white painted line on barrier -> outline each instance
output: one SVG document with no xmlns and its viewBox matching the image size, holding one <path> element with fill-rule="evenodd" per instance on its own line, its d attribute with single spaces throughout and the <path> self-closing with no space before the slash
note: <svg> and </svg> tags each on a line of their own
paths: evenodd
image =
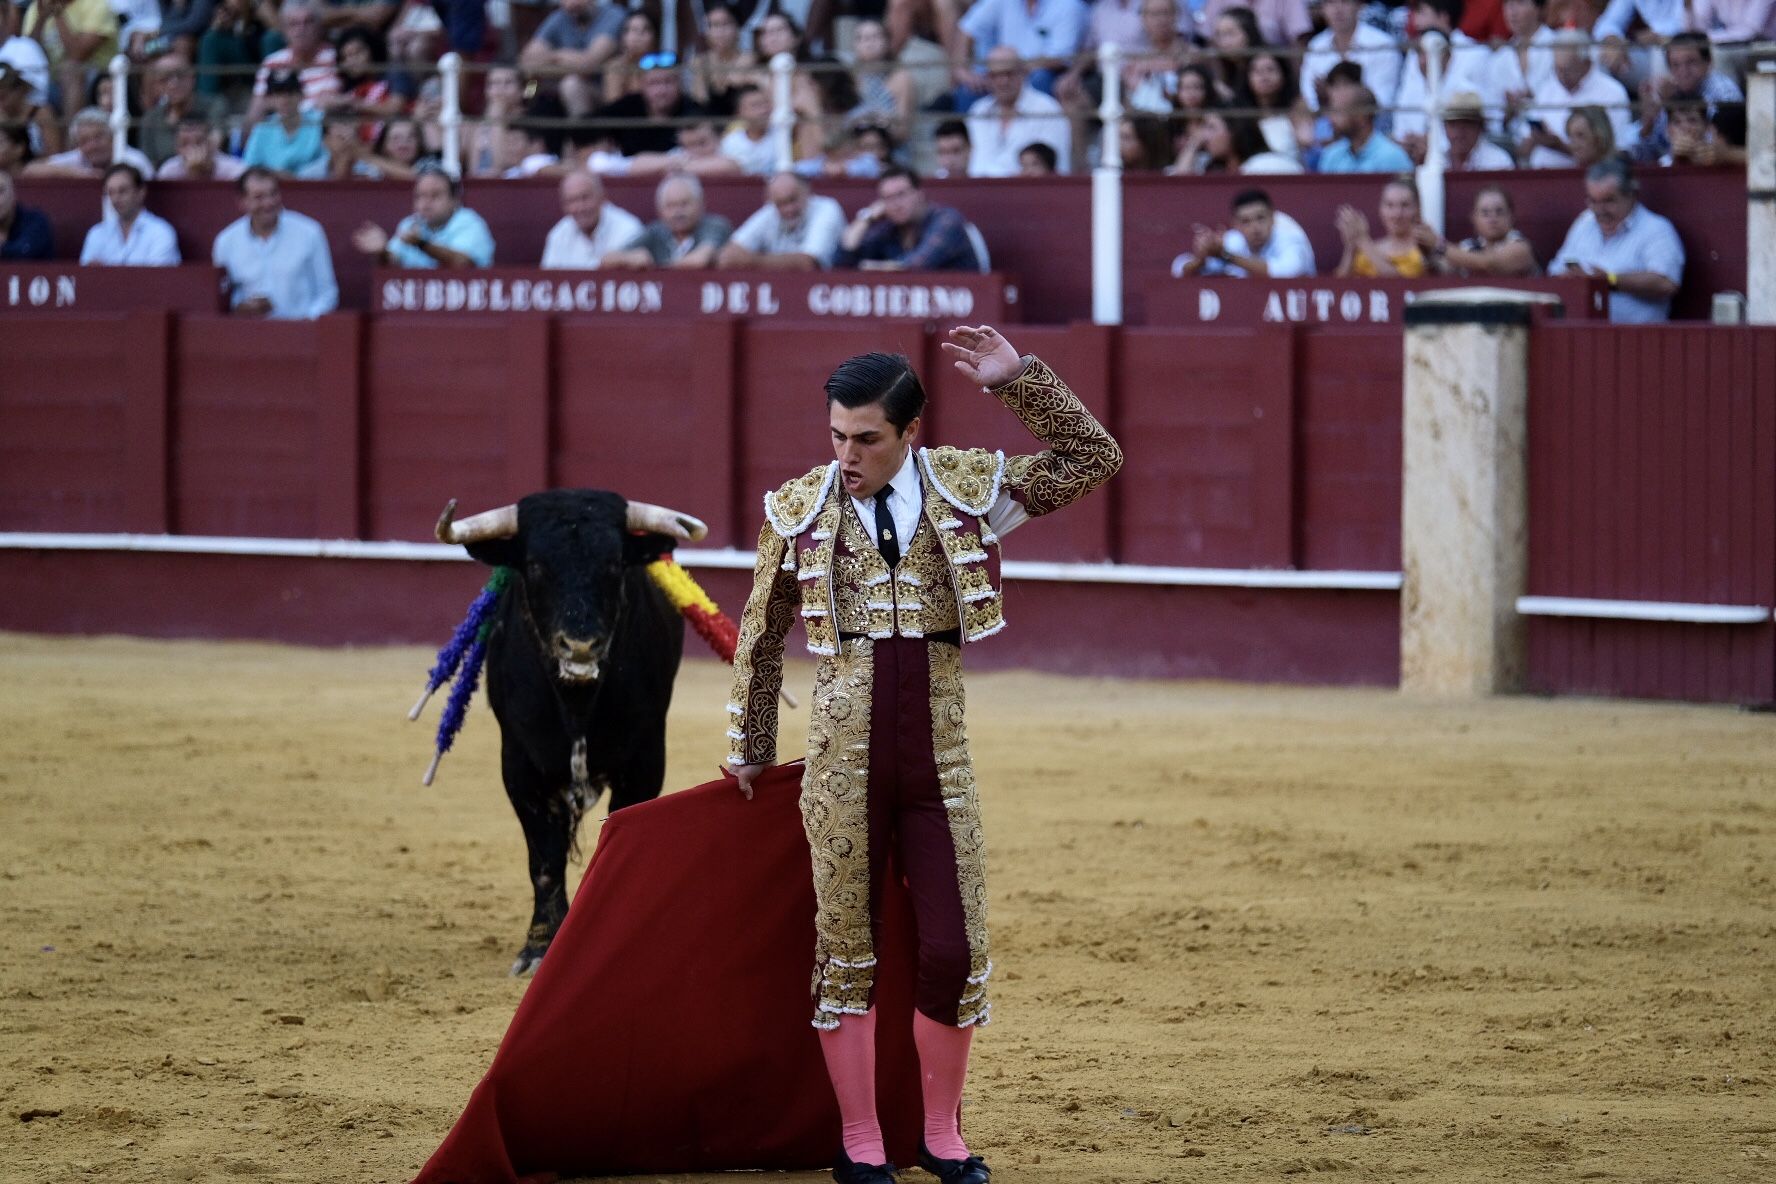
<svg viewBox="0 0 1776 1184">
<path fill-rule="evenodd" d="M 1522 615 L 1708 624 L 1759 624 L 1772 619 L 1772 608 L 1763 606 L 1708 604 L 1534 596 L 1523 596 L 1516 601 L 1517 612 Z"/>
<path fill-rule="evenodd" d="M 0 549 L 33 550 L 120 551 L 222 555 L 424 561 L 469 561 L 461 546 L 421 542 L 95 533 L 0 532 Z M 1310 571 L 1176 567 L 1007 560 L 1002 567 L 1007 578 L 1037 581 L 1162 586 L 1226 587 L 1260 589 L 1398 591 L 1403 577 L 1396 571 Z M 680 549 L 675 554 L 685 566 L 750 571 L 756 562 L 753 552 L 731 549 Z"/>
</svg>

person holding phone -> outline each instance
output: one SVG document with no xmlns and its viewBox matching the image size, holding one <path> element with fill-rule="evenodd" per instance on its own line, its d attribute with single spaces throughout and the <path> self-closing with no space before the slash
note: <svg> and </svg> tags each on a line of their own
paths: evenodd
<svg viewBox="0 0 1776 1184">
<path fill-rule="evenodd" d="M 213 244 L 212 261 L 227 273 L 232 313 L 248 318 L 313 319 L 337 309 L 338 293 L 327 236 L 319 223 L 310 217 L 284 208 L 278 175 L 261 165 L 247 168 L 236 182 L 242 216 L 221 230 Z"/>
<path fill-rule="evenodd" d="M 1679 288 L 1686 256 L 1680 239 L 1671 222 L 1641 204 L 1637 182 L 1628 163 L 1618 157 L 1601 161 L 1586 171 L 1585 186 L 1588 209 L 1577 217 L 1549 268 L 1549 274 L 1589 275 L 1603 280 L 1609 290 L 1609 320 L 1620 323 L 1651 323 L 1669 320 L 1671 300 Z"/>
</svg>

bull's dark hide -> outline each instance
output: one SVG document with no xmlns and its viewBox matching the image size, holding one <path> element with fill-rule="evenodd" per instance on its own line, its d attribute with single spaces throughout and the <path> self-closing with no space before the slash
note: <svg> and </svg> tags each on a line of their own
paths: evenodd
<svg viewBox="0 0 1776 1184">
<path fill-rule="evenodd" d="M 500 726 L 504 786 L 525 833 L 535 904 L 529 932 L 511 970 L 521 974 L 539 962 L 566 914 L 565 869 L 581 814 L 608 788 L 611 811 L 658 796 L 665 772 L 665 720 L 683 647 L 683 620 L 646 572 L 646 565 L 673 549 L 674 540 L 658 534 L 632 534 L 627 527 L 625 499 L 605 491 L 563 490 L 532 494 L 519 502 L 516 536 L 467 544 L 477 561 L 513 570 L 488 639 L 487 696 Z M 583 767 L 576 768 L 576 746 L 583 740 Z"/>
</svg>

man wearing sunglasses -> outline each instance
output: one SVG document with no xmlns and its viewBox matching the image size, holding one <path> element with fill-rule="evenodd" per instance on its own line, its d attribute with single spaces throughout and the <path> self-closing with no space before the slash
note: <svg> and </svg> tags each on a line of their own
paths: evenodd
<svg viewBox="0 0 1776 1184">
<path fill-rule="evenodd" d="M 624 156 L 633 156 L 639 153 L 670 153 L 677 145 L 677 122 L 703 115 L 704 109 L 684 95 L 678 57 L 670 52 L 646 55 L 638 64 L 642 74 L 641 90 L 605 106 L 597 112 L 597 118 L 611 121 L 605 128 Z"/>
</svg>

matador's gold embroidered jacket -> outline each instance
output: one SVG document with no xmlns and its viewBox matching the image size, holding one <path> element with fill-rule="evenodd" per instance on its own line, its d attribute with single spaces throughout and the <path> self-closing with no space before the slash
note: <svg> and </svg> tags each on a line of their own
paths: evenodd
<svg viewBox="0 0 1776 1184">
<path fill-rule="evenodd" d="M 1027 356 L 1022 375 L 993 392 L 1048 448 L 1012 458 L 982 449 L 920 448 L 916 461 L 923 493 L 920 523 L 891 572 L 837 478 L 837 462 L 818 468 L 766 495 L 753 587 L 740 624 L 729 713 L 730 764 L 769 764 L 774 762 L 785 636 L 799 616 L 811 651 L 819 658 L 801 806 L 813 853 L 817 906 L 816 1026 L 834 1027 L 840 1014 L 866 1010 L 875 966 L 868 913 L 867 805 L 870 702 L 875 641 L 957 630 L 963 643 L 977 642 L 1005 628 L 997 538 L 1026 520 L 1067 506 L 1112 476 L 1123 463 L 1120 446 L 1041 360 Z M 960 653 L 954 646 L 931 647 L 933 750 L 954 840 L 973 972 L 959 1012 L 965 1025 L 987 1018 L 984 853 L 964 727 Z"/>
</svg>

